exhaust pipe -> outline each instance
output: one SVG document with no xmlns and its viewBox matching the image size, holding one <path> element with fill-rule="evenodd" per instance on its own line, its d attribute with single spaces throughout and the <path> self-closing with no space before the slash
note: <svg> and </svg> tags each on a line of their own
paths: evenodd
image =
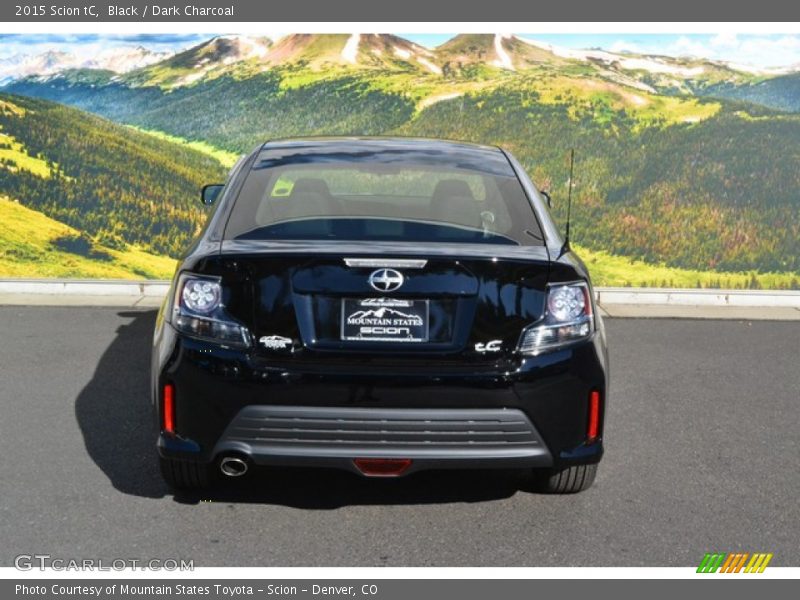
<svg viewBox="0 0 800 600">
<path fill-rule="evenodd" d="M 247 462 L 241 458 L 228 456 L 222 459 L 220 463 L 220 470 L 222 474 L 228 477 L 239 477 L 245 475 L 249 469 Z"/>
</svg>

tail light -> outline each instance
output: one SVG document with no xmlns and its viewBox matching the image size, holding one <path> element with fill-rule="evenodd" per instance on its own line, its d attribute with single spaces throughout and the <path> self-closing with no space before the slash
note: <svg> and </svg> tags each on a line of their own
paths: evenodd
<svg viewBox="0 0 800 600">
<path fill-rule="evenodd" d="M 587 282 L 578 282 L 569 284 L 549 285 L 547 290 L 545 315 L 542 319 L 524 330 L 517 349 L 523 354 L 535 356 L 544 352 L 561 348 L 577 341 L 588 339 L 594 331 L 593 307 Z"/>
<path fill-rule="evenodd" d="M 195 338 L 213 341 L 229 346 L 246 347 L 250 345 L 250 331 L 227 314 L 223 300 L 223 290 L 220 278 L 183 273 L 180 277 L 176 287 L 172 318 L 172 324 L 178 331 Z"/>
<path fill-rule="evenodd" d="M 175 389 L 173 383 L 166 383 L 163 388 L 162 400 L 163 422 L 163 428 L 166 433 L 175 433 Z"/>
</svg>

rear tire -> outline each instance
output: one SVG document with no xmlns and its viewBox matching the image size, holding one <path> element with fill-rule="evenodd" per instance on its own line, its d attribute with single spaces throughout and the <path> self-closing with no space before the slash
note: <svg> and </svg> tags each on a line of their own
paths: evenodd
<svg viewBox="0 0 800 600">
<path fill-rule="evenodd" d="M 162 476 L 165 481 L 173 490 L 180 491 L 193 491 L 202 490 L 208 488 L 211 482 L 211 475 L 210 466 L 204 463 L 159 457 Z"/>
<path fill-rule="evenodd" d="M 575 465 L 560 469 L 534 469 L 534 489 L 540 492 L 554 494 L 569 494 L 581 492 L 591 487 L 595 479 L 598 465 L 594 464 Z"/>
</svg>

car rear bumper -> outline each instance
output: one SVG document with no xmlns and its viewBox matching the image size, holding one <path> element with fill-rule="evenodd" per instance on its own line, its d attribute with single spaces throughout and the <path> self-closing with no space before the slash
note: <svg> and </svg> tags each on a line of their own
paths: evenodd
<svg viewBox="0 0 800 600">
<path fill-rule="evenodd" d="M 535 357 L 520 358 L 516 363 L 492 370 L 463 368 L 403 368 L 399 365 L 296 365 L 255 363 L 244 354 L 175 335 L 173 350 L 154 374 L 153 389 L 156 414 L 160 412 L 159 391 L 166 382 L 175 386 L 175 434 L 161 433 L 158 446 L 162 456 L 202 462 L 216 461 L 227 455 L 245 455 L 253 464 L 333 467 L 359 472 L 353 461 L 357 458 L 400 458 L 414 461 L 406 473 L 429 468 L 554 467 L 599 462 L 603 452 L 602 437 L 587 442 L 588 398 L 591 390 L 600 390 L 603 400 L 602 420 L 606 402 L 606 360 L 603 342 L 597 334 L 590 340 L 567 349 Z"/>
<path fill-rule="evenodd" d="M 542 439 L 526 415 L 518 409 L 382 409 L 339 407 L 297 407 L 267 406 L 245 406 L 233 419 L 214 448 L 214 456 L 243 455 L 258 465 L 329 466 L 360 472 L 353 459 L 366 458 L 410 459 L 413 463 L 403 472 L 408 473 L 425 468 L 471 468 L 485 466 L 551 466 L 552 459 Z"/>
</svg>

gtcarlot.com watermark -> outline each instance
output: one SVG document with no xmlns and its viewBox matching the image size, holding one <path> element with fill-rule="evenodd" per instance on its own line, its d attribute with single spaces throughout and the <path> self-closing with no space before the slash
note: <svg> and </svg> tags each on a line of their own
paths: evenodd
<svg viewBox="0 0 800 600">
<path fill-rule="evenodd" d="M 129 569 L 147 571 L 194 571 L 194 559 L 154 558 L 147 559 L 133 558 L 115 558 L 111 559 L 93 558 L 72 558 L 54 557 L 48 554 L 22 554 L 15 557 L 14 564 L 15 568 L 22 571 L 40 570 L 69 571 L 124 571 Z"/>
</svg>

